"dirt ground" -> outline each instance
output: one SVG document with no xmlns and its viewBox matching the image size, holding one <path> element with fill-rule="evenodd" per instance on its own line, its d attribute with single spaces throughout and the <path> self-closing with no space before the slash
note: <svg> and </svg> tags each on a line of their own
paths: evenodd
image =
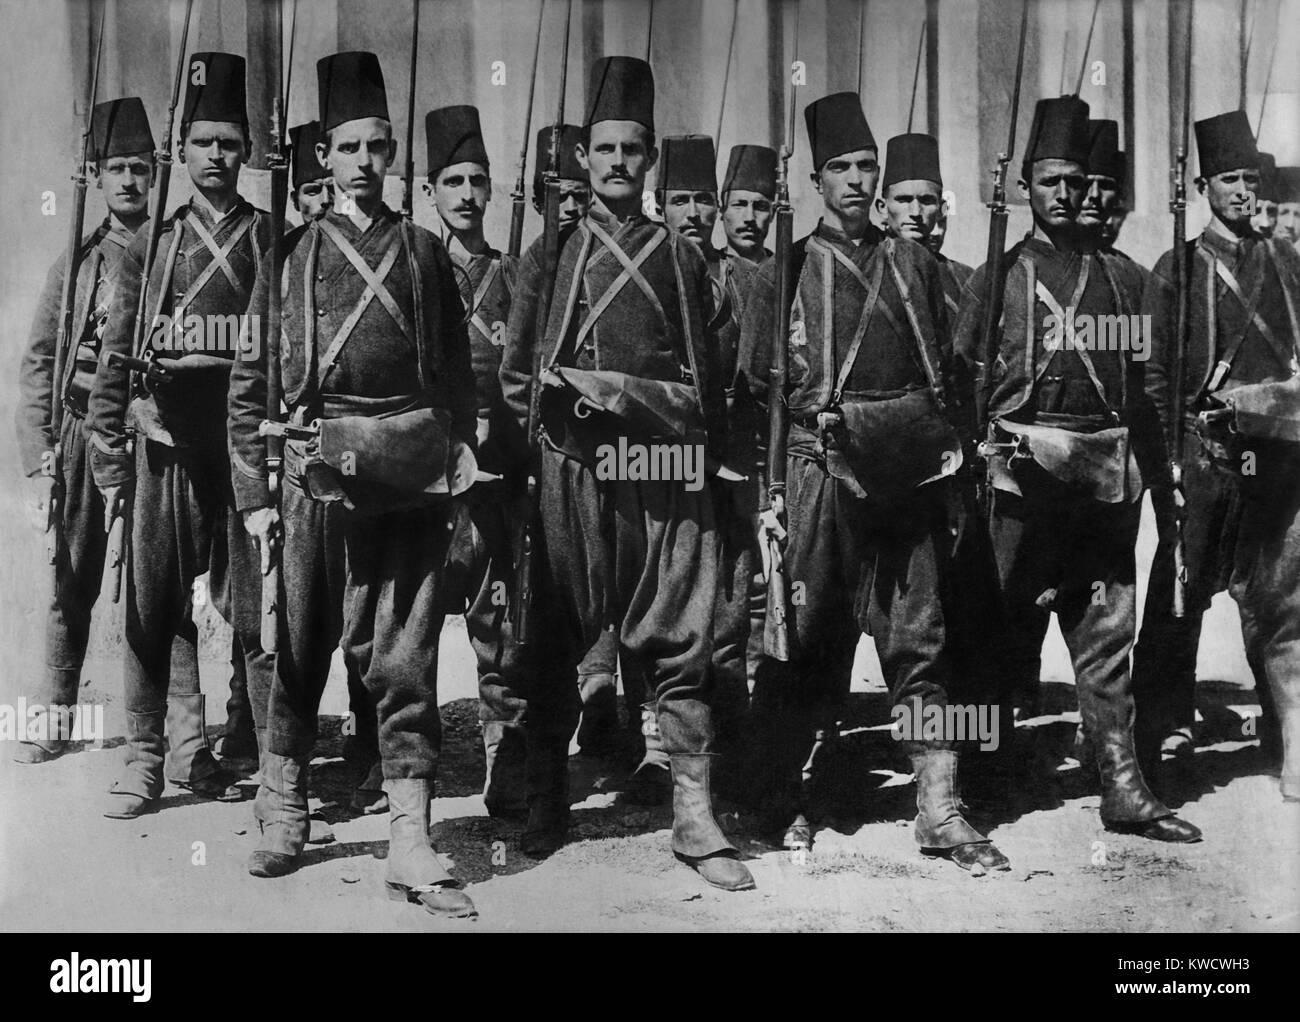
<svg viewBox="0 0 1300 1022">
<path fill-rule="evenodd" d="M 1021 723 L 1016 735 L 1034 766 L 1029 781 L 974 816 L 1013 861 L 1011 873 L 971 877 L 949 863 L 921 858 L 910 834 L 915 789 L 887 729 L 890 708 L 879 684 L 858 684 L 844 719 L 842 739 L 825 763 L 819 800 L 824 816 L 812 850 L 802 857 L 779 850 L 732 815 L 723 818 L 757 878 L 757 891 L 730 895 L 707 888 L 669 853 L 670 812 L 622 803 L 618 774 L 580 756 L 571 758 L 574 806 L 570 844 L 540 864 L 517 852 L 519 825 L 488 819 L 480 796 L 483 761 L 474 700 L 463 693 L 470 661 L 462 629 L 448 628 L 444 749 L 432 837 L 481 910 L 478 921 L 440 922 L 415 907 L 386 901 L 382 890 L 387 818 L 357 815 L 346 808 L 354 774 L 339 756 L 343 687 L 332 681 L 313 771 L 313 806 L 333 825 L 336 843 L 314 848 L 297 875 L 275 881 L 251 878 L 244 865 L 256 839 L 250 803 L 208 804 L 170 787 L 157 813 L 132 822 L 104 820 L 97 808 L 119 762 L 118 737 L 36 768 L 0 762 L 0 929 L 213 931 L 662 930 L 757 931 L 895 930 L 1296 931 L 1300 925 L 1300 807 L 1282 804 L 1275 779 L 1259 774 L 1254 742 L 1239 740 L 1254 694 L 1234 683 L 1202 684 L 1203 745 L 1190 765 L 1165 764 L 1182 813 L 1207 833 L 1202 844 L 1172 848 L 1101 830 L 1097 796 L 1068 753 L 1074 729 L 1073 687 L 1056 681 L 1043 684 L 1043 715 Z M 219 718 L 222 665 L 205 664 L 204 686 Z M 122 734 L 120 706 L 103 684 L 108 734 Z"/>
</svg>

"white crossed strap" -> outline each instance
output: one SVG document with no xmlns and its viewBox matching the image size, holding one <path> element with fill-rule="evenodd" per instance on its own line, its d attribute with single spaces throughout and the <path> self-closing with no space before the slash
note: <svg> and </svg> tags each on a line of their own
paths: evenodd
<svg viewBox="0 0 1300 1022">
<path fill-rule="evenodd" d="M 468 301 L 471 313 L 470 321 L 481 334 L 491 342 L 493 329 L 484 321 L 479 312 L 480 306 L 500 272 L 500 261 L 494 258 L 472 295 L 462 295 L 463 299 Z"/>
<path fill-rule="evenodd" d="M 216 239 L 203 225 L 199 218 L 186 216 L 177 220 L 177 232 L 182 231 L 182 224 L 188 224 L 211 254 L 211 260 L 189 286 L 176 311 L 181 314 L 202 291 L 210 279 L 220 270 L 236 293 L 242 305 L 247 305 L 249 294 L 240 281 L 229 261 L 230 254 L 252 227 L 253 217 L 251 213 L 242 215 L 240 223 L 220 246 Z"/>
<path fill-rule="evenodd" d="M 594 328 L 599 318 L 619 295 L 629 282 L 634 282 L 650 302 L 662 324 L 667 325 L 667 318 L 657 295 L 639 269 L 668 237 L 668 231 L 664 229 L 656 232 L 634 257 L 629 257 L 611 236 L 588 218 L 582 229 L 589 232 L 583 243 L 575 278 L 584 277 L 592 238 L 597 239 L 620 263 L 622 270 L 600 297 L 590 308 L 575 336 L 573 347 L 575 352 Z M 563 331 L 556 353 L 558 359 L 564 336 Z M 565 324 L 569 321 L 571 309 L 566 309 Z"/>
<path fill-rule="evenodd" d="M 365 290 L 331 341 L 320 360 L 318 370 L 318 382 L 323 383 L 337 361 L 339 354 L 372 301 L 378 299 L 409 342 L 415 343 L 410 322 L 387 289 L 385 282 L 397 260 L 402 246 L 400 232 L 394 232 L 377 268 L 372 269 L 335 226 L 324 217 L 315 222 L 324 234 L 348 260 L 366 284 Z"/>
<path fill-rule="evenodd" d="M 1025 257 L 1029 298 L 1029 314 L 1027 318 L 1027 331 L 1029 338 L 1026 358 L 1031 379 L 1036 383 L 1046 371 L 1051 361 L 1050 357 L 1044 361 L 1043 366 L 1035 373 L 1033 367 L 1033 339 L 1036 335 L 1035 318 L 1033 312 L 1035 298 L 1046 306 L 1064 333 L 1064 348 L 1075 352 L 1079 357 L 1103 405 L 1110 410 L 1110 405 L 1104 388 L 1091 357 L 1085 348 L 1075 343 L 1075 328 L 1074 317 L 1088 285 L 1092 264 L 1091 254 L 1084 253 L 1076 284 L 1068 304 L 1064 310 L 1055 297 L 1042 281 L 1037 278 L 1036 263 Z"/>
<path fill-rule="evenodd" d="M 1237 300 L 1246 315 L 1240 334 L 1225 347 L 1224 355 L 1217 364 L 1207 388 L 1211 392 L 1217 390 L 1227 377 L 1252 324 L 1261 335 L 1281 364 L 1293 374 L 1298 370 L 1295 350 L 1288 351 L 1259 313 L 1258 306 L 1262 294 L 1265 272 L 1261 270 L 1248 298 L 1233 274 L 1223 262 L 1214 257 L 1213 261 L 1215 273 Z"/>
</svg>

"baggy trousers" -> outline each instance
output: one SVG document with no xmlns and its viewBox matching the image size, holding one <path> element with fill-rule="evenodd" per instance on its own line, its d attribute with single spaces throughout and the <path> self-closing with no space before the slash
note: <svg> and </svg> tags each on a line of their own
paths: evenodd
<svg viewBox="0 0 1300 1022">
<path fill-rule="evenodd" d="M 174 640 L 196 664 L 196 631 L 189 613 L 190 602 L 208 598 L 239 636 L 244 648 L 250 694 L 256 714 L 266 705 L 275 658 L 260 648 L 261 575 L 257 550 L 234 509 L 225 444 L 175 448 L 142 437 L 137 441 L 128 574 L 125 673 L 127 711 L 144 714 L 164 709 Z M 203 594 L 193 591 L 194 581 L 206 571 L 210 580 Z"/>
</svg>

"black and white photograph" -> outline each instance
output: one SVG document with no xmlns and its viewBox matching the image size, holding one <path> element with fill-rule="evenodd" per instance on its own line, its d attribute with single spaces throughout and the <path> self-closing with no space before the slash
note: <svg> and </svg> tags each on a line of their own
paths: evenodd
<svg viewBox="0 0 1300 1022">
<path fill-rule="evenodd" d="M 128 937 L 207 934 L 734 933 L 955 934 L 941 957 L 984 959 L 976 934 L 1186 935 L 1187 942 L 1103 946 L 1092 992 L 1141 1004 L 1171 993 L 1230 1010 L 1272 979 L 1231 938 L 1300 930 L 1300 0 L 0 0 L 0 933 L 124 935 L 111 959 L 145 956 L 143 976 L 74 941 L 50 942 L 32 988 L 149 1000 L 149 950 Z M 1050 950 L 1022 941 L 1021 967 L 1051 983 Z M 943 986 L 914 946 L 897 977 Z"/>
</svg>

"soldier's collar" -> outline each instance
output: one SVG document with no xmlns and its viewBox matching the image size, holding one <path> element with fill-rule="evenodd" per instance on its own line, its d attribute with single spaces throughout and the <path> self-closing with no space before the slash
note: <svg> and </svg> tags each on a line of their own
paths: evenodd
<svg viewBox="0 0 1300 1022">
<path fill-rule="evenodd" d="M 125 247 L 130 243 L 136 232 L 125 225 L 114 215 L 110 213 L 105 219 L 102 226 L 104 230 L 104 239 L 121 247 Z M 147 219 L 142 225 L 147 224 Z"/>
<path fill-rule="evenodd" d="M 333 224 L 345 233 L 345 236 L 360 237 L 373 230 L 378 226 L 386 226 L 399 219 L 400 215 L 382 202 L 366 227 L 361 227 L 348 215 L 344 213 L 336 206 L 326 211 L 324 215 Z"/>
<path fill-rule="evenodd" d="M 219 213 L 206 198 L 197 189 L 191 194 L 190 205 L 191 209 L 199 214 L 202 219 L 208 222 L 214 227 L 219 225 L 225 219 L 242 213 L 249 204 L 245 198 L 237 192 L 234 202 L 226 213 Z"/>
<path fill-rule="evenodd" d="M 884 234 L 874 225 L 869 225 L 866 233 L 859 239 L 850 238 L 845 232 L 829 224 L 824 219 L 820 219 L 813 233 L 821 239 L 833 242 L 848 249 L 853 250 L 865 245 L 875 245 L 884 240 Z"/>
<path fill-rule="evenodd" d="M 598 197 L 594 197 L 588 208 L 587 217 L 611 234 L 615 231 L 625 226 L 643 223 L 648 221 L 644 214 L 639 212 L 622 221 L 610 211 Z"/>
<path fill-rule="evenodd" d="M 1050 240 L 1035 235 L 1032 230 L 1024 236 L 1020 248 L 1029 255 L 1067 260 L 1083 255 L 1081 251 L 1058 249 Z"/>
<path fill-rule="evenodd" d="M 1218 255 L 1235 259 L 1245 246 L 1247 242 L 1255 240 L 1249 236 L 1239 237 L 1233 234 L 1216 218 L 1212 216 L 1202 234 L 1202 241 Z"/>
</svg>

